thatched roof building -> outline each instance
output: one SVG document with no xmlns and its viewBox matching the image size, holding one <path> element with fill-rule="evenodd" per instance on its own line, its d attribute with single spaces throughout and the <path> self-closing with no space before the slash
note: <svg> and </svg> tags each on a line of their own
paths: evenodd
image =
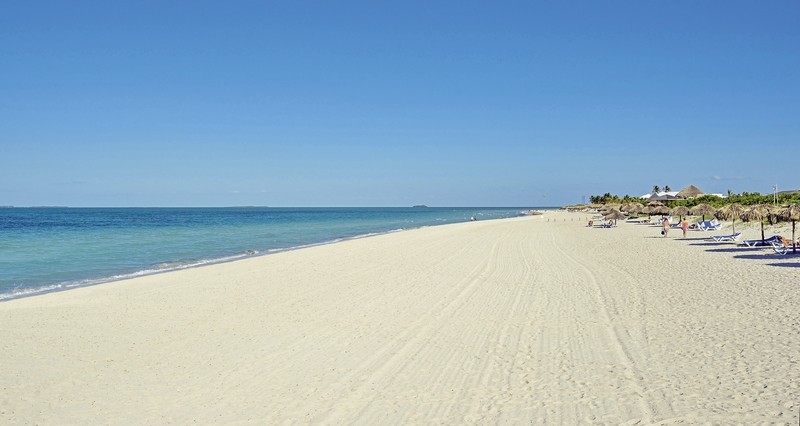
<svg viewBox="0 0 800 426">
<path fill-rule="evenodd" d="M 701 190 L 693 185 L 689 185 L 684 188 L 676 194 L 676 197 L 686 199 L 691 198 L 695 198 L 706 194 Z"/>
<path fill-rule="evenodd" d="M 677 199 L 677 193 L 673 192 L 660 192 L 650 196 L 647 200 L 648 202 L 659 201 L 669 201 Z"/>
</svg>

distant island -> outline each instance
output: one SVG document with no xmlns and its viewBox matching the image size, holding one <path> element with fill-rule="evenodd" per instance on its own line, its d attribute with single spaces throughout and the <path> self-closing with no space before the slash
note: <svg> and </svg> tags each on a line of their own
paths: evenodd
<svg viewBox="0 0 800 426">
<path fill-rule="evenodd" d="M 426 208 L 429 206 L 425 205 L 416 205 L 412 206 L 412 208 Z"/>
</svg>

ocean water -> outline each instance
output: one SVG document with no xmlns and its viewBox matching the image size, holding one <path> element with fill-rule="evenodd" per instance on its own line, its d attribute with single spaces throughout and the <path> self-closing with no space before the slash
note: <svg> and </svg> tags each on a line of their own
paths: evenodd
<svg viewBox="0 0 800 426">
<path fill-rule="evenodd" d="M 160 272 L 231 260 L 313 245 L 412 228 L 467 221 L 473 216 L 479 220 L 507 218 L 519 215 L 524 208 L 252 208 L 0 208 L 0 301 Z"/>
</svg>

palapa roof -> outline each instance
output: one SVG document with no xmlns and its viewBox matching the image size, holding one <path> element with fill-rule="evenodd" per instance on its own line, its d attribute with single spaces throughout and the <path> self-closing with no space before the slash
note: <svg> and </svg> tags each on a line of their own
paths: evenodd
<svg viewBox="0 0 800 426">
<path fill-rule="evenodd" d="M 701 190 L 693 185 L 689 185 L 677 193 L 675 197 L 682 198 L 694 198 L 706 194 Z"/>
<path fill-rule="evenodd" d="M 661 193 L 653 194 L 650 198 L 649 196 L 648 201 L 652 202 L 653 201 L 669 201 L 677 199 L 677 193 L 673 192 L 659 192 Z"/>
<path fill-rule="evenodd" d="M 713 215 L 718 210 L 705 203 L 702 203 L 697 205 L 690 209 L 691 210 L 691 214 L 696 215 Z"/>
</svg>

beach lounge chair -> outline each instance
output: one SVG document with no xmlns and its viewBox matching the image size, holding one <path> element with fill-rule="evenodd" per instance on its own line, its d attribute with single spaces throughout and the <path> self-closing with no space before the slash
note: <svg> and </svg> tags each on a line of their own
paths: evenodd
<svg viewBox="0 0 800 426">
<path fill-rule="evenodd" d="M 698 221 L 696 230 L 697 229 L 704 231 L 714 230 L 718 230 L 721 229 L 721 224 L 715 219 L 713 220 L 699 222 Z"/>
<path fill-rule="evenodd" d="M 674 220 L 672 216 L 666 217 L 662 216 L 662 217 L 655 219 L 650 220 L 651 225 L 656 225 L 660 226 L 664 223 L 662 222 L 666 219 L 671 225 L 674 221 Z"/>
<path fill-rule="evenodd" d="M 764 240 L 759 239 L 751 240 L 744 240 L 739 244 L 749 247 L 770 247 L 773 242 L 777 242 L 780 243 L 782 237 L 779 235 L 774 235 Z"/>
<path fill-rule="evenodd" d="M 715 241 L 718 242 L 722 242 L 729 241 L 734 242 L 740 239 L 742 235 L 741 231 L 736 233 L 728 235 L 719 235 L 710 237 Z"/>
<path fill-rule="evenodd" d="M 792 243 L 788 239 L 783 242 L 774 242 L 776 241 L 771 242 L 772 247 L 774 251 L 778 254 L 784 255 L 794 252 Z"/>
</svg>

